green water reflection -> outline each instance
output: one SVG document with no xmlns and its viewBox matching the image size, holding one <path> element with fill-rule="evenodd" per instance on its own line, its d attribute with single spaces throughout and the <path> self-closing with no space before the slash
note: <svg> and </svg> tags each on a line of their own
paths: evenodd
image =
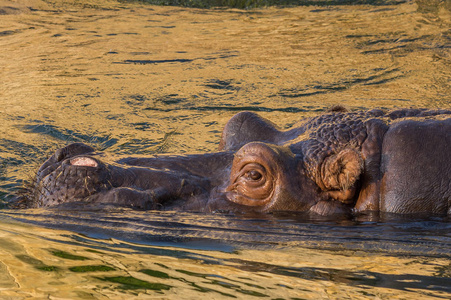
<svg viewBox="0 0 451 300">
<path fill-rule="evenodd" d="M 73 267 L 69 268 L 70 271 L 75 272 L 83 272 L 81 273 L 88 272 L 95 272 L 100 271 L 104 272 L 109 271 L 114 271 L 115 269 L 111 267 L 104 265 L 88 265 L 86 266 L 81 266 Z"/>
</svg>

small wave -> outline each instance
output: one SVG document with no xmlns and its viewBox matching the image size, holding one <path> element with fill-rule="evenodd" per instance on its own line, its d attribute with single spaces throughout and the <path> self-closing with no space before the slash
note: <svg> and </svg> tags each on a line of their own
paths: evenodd
<svg viewBox="0 0 451 300">
<path fill-rule="evenodd" d="M 327 218 L 316 218 L 303 214 L 243 215 L 203 214 L 169 211 L 135 211 L 121 208 L 104 211 L 87 211 L 81 210 L 77 212 L 52 209 L 20 210 L 1 210 L 0 216 L 47 228 L 69 230 L 93 238 L 107 239 L 111 238 L 139 244 L 207 249 L 231 250 L 236 247 L 256 248 L 293 247 L 302 247 L 316 249 L 365 251 L 397 255 L 420 255 L 438 257 L 451 257 L 451 224 L 447 217 L 412 217 L 386 216 L 376 217 L 372 216 L 360 217 L 353 220 L 342 218 L 333 219 Z"/>
</svg>

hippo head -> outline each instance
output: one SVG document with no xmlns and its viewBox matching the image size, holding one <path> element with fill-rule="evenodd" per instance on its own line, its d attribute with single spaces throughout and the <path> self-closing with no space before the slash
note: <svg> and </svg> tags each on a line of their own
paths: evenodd
<svg viewBox="0 0 451 300">
<path fill-rule="evenodd" d="M 37 173 L 36 182 L 23 203 L 30 207 L 60 206 L 91 207 L 113 205 L 145 209 L 161 209 L 203 211 L 255 211 L 260 212 L 283 211 L 308 211 L 324 214 L 349 211 L 355 201 L 354 197 L 363 163 L 359 148 L 366 135 L 362 133 L 362 121 L 347 125 L 349 129 L 334 135 L 332 139 L 324 137 L 326 141 L 318 144 L 318 136 L 312 137 L 312 132 L 318 132 L 318 128 L 305 123 L 286 131 L 278 130 L 275 125 L 253 113 L 245 112 L 236 115 L 225 125 L 218 152 L 192 155 L 157 155 L 150 157 L 132 157 L 113 159 L 85 144 L 77 143 L 60 149 L 43 164 Z"/>
</svg>

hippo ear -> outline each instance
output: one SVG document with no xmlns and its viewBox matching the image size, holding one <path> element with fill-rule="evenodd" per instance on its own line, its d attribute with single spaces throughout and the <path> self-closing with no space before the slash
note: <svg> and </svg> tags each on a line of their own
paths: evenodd
<svg viewBox="0 0 451 300">
<path fill-rule="evenodd" d="M 348 149 L 343 150 L 338 153 L 326 158 L 321 167 L 321 180 L 323 185 L 323 189 L 328 192 L 331 197 L 342 202 L 348 203 L 353 198 L 355 191 L 355 184 L 363 170 L 363 160 L 360 154 L 354 149 Z"/>
<path fill-rule="evenodd" d="M 238 150 L 243 146 L 251 142 L 263 142 L 273 144 L 280 134 L 280 132 L 272 122 L 252 112 L 240 112 L 234 116 L 228 121 L 223 130 L 221 140 L 219 146 L 219 150 Z"/>
</svg>

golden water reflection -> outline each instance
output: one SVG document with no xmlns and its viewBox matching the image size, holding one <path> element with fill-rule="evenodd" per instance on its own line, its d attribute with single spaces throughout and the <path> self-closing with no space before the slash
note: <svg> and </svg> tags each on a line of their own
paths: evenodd
<svg viewBox="0 0 451 300">
<path fill-rule="evenodd" d="M 3 219 L 0 231 L 0 266 L 1 270 L 0 293 L 3 299 L 54 299 L 58 298 L 79 299 L 136 299 L 145 297 L 181 299 L 220 298 L 269 297 L 273 299 L 419 299 L 444 299 L 450 296 L 450 262 L 447 258 L 395 256 L 357 251 L 334 251 L 303 248 L 284 247 L 262 250 L 249 248 L 223 252 L 135 244 L 113 239 L 96 239 L 66 231 L 45 229 Z"/>
</svg>

